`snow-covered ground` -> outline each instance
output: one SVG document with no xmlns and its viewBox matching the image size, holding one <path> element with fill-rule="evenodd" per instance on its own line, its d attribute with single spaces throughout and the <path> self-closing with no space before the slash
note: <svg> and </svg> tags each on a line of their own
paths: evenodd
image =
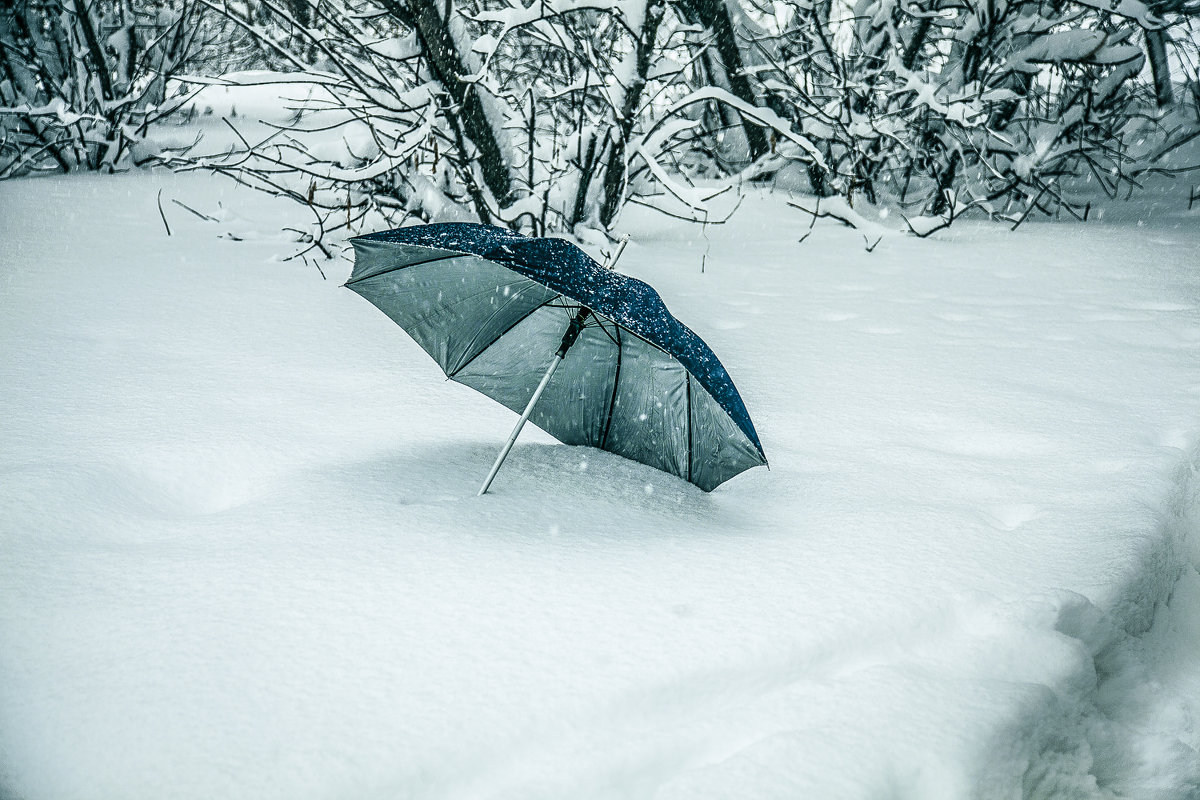
<svg viewBox="0 0 1200 800">
<path fill-rule="evenodd" d="M 1130 209 L 1084 225 L 1028 222 L 1017 231 L 965 220 L 927 240 L 891 235 L 868 254 L 858 233 L 822 223 L 799 245 L 809 219 L 777 198 L 752 194 L 729 224 L 702 229 L 638 212 L 622 222 L 633 239 L 620 268 L 657 286 L 672 310 L 710 343 L 736 380 L 772 462 L 711 492 L 599 451 L 565 447 L 528 428 L 488 497 L 474 495 L 515 415 L 443 376 L 403 331 L 340 284 L 350 264 L 283 262 L 298 211 L 203 175 L 140 174 L 10 181 L 0 187 L 0 796 L 30 800 L 205 798 L 753 798 L 1124 798 L 1184 800 L 1200 796 L 1200 217 L 1175 201 L 1139 223 Z M 204 222 L 169 201 L 174 197 L 221 220 Z M 160 187 L 172 235 L 167 237 L 155 199 Z"/>
</svg>

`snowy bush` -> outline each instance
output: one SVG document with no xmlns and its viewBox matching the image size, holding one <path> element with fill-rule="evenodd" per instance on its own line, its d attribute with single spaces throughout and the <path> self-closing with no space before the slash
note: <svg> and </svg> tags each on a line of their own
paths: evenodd
<svg viewBox="0 0 1200 800">
<path fill-rule="evenodd" d="M 144 0 L 114 4 L 69 0 L 0 0 L 0 178 L 49 168 L 61 171 L 115 169 L 147 155 L 137 151 L 148 125 L 170 113 L 177 105 L 165 95 L 169 79 L 187 60 L 198 42 L 197 7 L 187 0 L 178 8 Z"/>
<path fill-rule="evenodd" d="M 1110 3 L 975 2 L 860 0 L 852 9 L 792 0 L 774 3 L 754 34 L 756 94 L 820 148 L 825 165 L 808 169 L 806 189 L 820 195 L 900 204 L 927 215 L 951 215 L 973 208 L 1021 219 L 1032 210 L 1083 214 L 1096 186 L 1111 196 L 1137 188 L 1137 179 L 1197 126 L 1195 98 L 1184 98 L 1183 133 L 1165 123 L 1161 109 L 1176 104 L 1170 64 L 1185 65 L 1194 87 L 1196 41 L 1189 31 L 1168 48 L 1171 29 L 1189 30 L 1194 7 L 1159 8 L 1163 18 L 1135 0 Z M 757 166 L 761 174 L 777 167 L 766 162 Z"/>
<path fill-rule="evenodd" d="M 1135 191 L 1146 170 L 1180 169 L 1165 157 L 1197 131 L 1195 1 L 1183 0 L 1147 5 L 1137 0 L 918 0 L 860 0 L 853 6 L 830 0 L 261 0 L 233 7 L 220 0 L 196 0 L 231 24 L 281 71 L 272 81 L 307 82 L 315 91 L 280 135 L 221 158 L 176 158 L 175 164 L 216 170 L 307 204 L 315 214 L 314 247 L 333 229 L 355 228 L 368 218 L 473 219 L 535 232 L 610 228 L 627 202 L 649 203 L 667 213 L 707 220 L 712 198 L 745 181 L 759 181 L 855 202 L 899 204 L 911 214 L 948 220 L 973 209 L 1019 221 L 1034 212 L 1086 216 L 1088 196 Z"/>
</svg>

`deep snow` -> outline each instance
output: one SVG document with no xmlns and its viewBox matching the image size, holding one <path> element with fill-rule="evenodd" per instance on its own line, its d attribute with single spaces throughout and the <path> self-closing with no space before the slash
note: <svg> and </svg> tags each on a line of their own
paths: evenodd
<svg viewBox="0 0 1200 800">
<path fill-rule="evenodd" d="M 1086 225 L 1026 224 L 1017 231 L 965 220 L 927 240 L 891 235 L 869 254 L 857 232 L 822 224 L 800 245 L 809 220 L 777 198 L 750 195 L 730 224 L 702 229 L 639 212 L 622 223 L 633 239 L 620 268 L 656 286 L 672 310 L 710 343 L 739 385 L 771 461 L 706 495 L 683 481 L 600 452 L 562 446 L 528 428 L 487 497 L 473 496 L 515 416 L 442 375 L 413 342 L 374 308 L 340 286 L 350 264 L 281 262 L 295 210 L 202 175 L 146 174 L 11 181 L 0 185 L 0 795 L 19 798 L 912 798 L 1192 798 L 1200 796 L 1200 480 L 1200 225 L 1176 203 L 1140 223 L 1114 214 Z M 222 219 L 207 224 L 167 201 L 173 197 Z M 161 186 L 173 236 L 166 237 L 154 197 Z"/>
</svg>

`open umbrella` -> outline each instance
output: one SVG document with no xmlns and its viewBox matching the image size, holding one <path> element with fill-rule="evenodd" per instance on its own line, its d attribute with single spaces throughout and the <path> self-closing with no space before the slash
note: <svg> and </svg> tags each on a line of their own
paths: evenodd
<svg viewBox="0 0 1200 800">
<path fill-rule="evenodd" d="M 472 387 L 522 415 L 479 493 L 485 494 L 526 419 L 566 444 L 598 447 L 679 476 L 707 491 L 750 467 L 767 464 L 764 453 L 743 402 L 730 377 L 708 345 L 670 314 L 656 291 L 643 282 L 606 269 L 573 244 L 556 238 L 533 238 L 488 225 L 446 223 L 396 229 L 354 238 L 355 266 L 346 286 L 374 304 L 404 329 L 435 359 L 449 378 Z"/>
</svg>

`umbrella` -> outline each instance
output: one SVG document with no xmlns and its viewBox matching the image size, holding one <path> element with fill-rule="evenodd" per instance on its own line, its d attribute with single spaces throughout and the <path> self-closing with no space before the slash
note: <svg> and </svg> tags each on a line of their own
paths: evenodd
<svg viewBox="0 0 1200 800">
<path fill-rule="evenodd" d="M 657 292 L 643 282 L 601 267 L 579 248 L 560 238 L 534 238 L 491 226 L 465 223 L 443 223 L 402 228 L 354 238 L 355 266 L 346 286 L 374 304 L 412 336 L 452 380 L 468 385 L 522 415 L 479 493 L 485 494 L 526 419 L 566 444 L 594 446 L 679 476 L 707 491 L 749 468 L 766 464 L 765 454 L 743 402 L 730 377 L 709 346 L 670 314 Z"/>
</svg>

